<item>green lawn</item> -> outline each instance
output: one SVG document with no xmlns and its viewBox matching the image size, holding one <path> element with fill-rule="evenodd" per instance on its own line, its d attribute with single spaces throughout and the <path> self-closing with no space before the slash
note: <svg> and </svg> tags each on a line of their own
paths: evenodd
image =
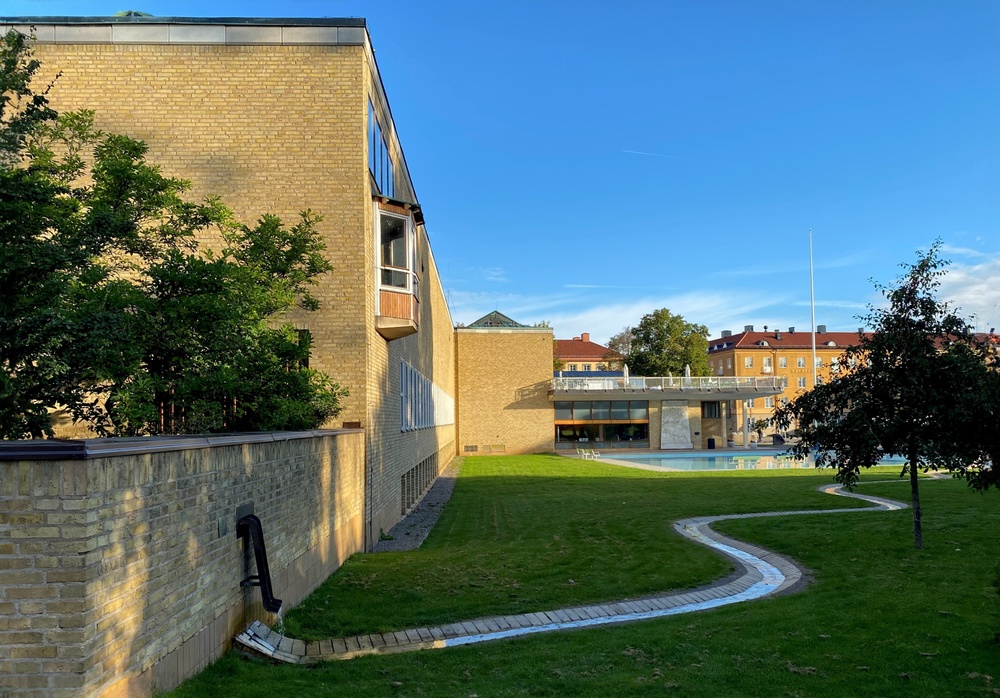
<svg viewBox="0 0 1000 698">
<path fill-rule="evenodd" d="M 276 666 L 227 657 L 180 688 L 173 696 L 359 695 L 370 696 L 644 695 L 652 693 L 705 696 L 985 695 L 1000 687 L 1000 605 L 996 533 L 1000 528 L 1000 494 L 976 495 L 958 481 L 924 482 L 926 549 L 912 550 L 911 511 L 738 520 L 719 523 L 717 529 L 786 553 L 811 569 L 816 581 L 803 593 L 699 613 L 621 626 L 553 634 L 476 646 L 333 663 L 312 668 Z M 811 471 L 686 474 L 662 474 L 547 456 L 467 459 L 449 507 L 423 549 L 412 553 L 355 556 L 303 605 L 289 613 L 288 628 L 302 637 L 390 629 L 635 596 L 704 583 L 729 571 L 729 563 L 673 534 L 671 522 L 689 515 L 785 509 L 849 507 L 855 503 L 814 492 L 831 477 Z M 906 500 L 906 482 L 862 484 L 861 491 Z M 883 470 L 865 479 L 891 479 L 895 471 Z"/>
</svg>

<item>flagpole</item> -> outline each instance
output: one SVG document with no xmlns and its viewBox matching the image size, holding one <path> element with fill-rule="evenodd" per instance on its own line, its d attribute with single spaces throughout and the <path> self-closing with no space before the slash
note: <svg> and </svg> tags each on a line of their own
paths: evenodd
<svg viewBox="0 0 1000 698">
<path fill-rule="evenodd" d="M 814 277 L 813 256 L 813 248 L 812 231 L 810 227 L 809 232 L 809 259 L 810 281 L 810 292 L 811 326 L 812 362 L 813 387 L 815 388 L 817 380 L 816 357 L 816 332 L 815 309 Z"/>
</svg>

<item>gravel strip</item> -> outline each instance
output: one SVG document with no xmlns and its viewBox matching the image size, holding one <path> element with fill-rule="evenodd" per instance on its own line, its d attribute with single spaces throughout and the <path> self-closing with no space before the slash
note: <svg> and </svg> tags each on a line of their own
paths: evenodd
<svg viewBox="0 0 1000 698">
<path fill-rule="evenodd" d="M 438 477 L 415 508 L 387 533 L 388 539 L 378 541 L 375 546 L 373 552 L 409 551 L 417 549 L 421 545 L 435 525 L 452 494 L 461 465 L 462 458 L 456 456 L 449 465 Z"/>
</svg>

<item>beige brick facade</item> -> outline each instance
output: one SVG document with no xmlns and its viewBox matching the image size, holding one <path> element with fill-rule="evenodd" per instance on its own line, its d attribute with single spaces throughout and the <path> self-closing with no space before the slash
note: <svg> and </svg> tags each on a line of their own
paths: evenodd
<svg viewBox="0 0 1000 698">
<path fill-rule="evenodd" d="M 455 331 L 458 395 L 458 438 L 459 454 L 468 455 L 503 452 L 508 454 L 554 451 L 553 406 L 549 399 L 553 360 L 553 332 L 546 328 L 460 328 Z"/>
<path fill-rule="evenodd" d="M 409 497 L 400 489 L 413 469 L 440 471 L 455 454 L 455 421 L 404 433 L 400 427 L 400 362 L 407 361 L 452 401 L 455 395 L 452 323 L 402 151 L 365 27 L 350 19 L 338 27 L 335 19 L 315 27 L 243 26 L 156 24 L 154 20 L 137 25 L 96 24 L 83 27 L 37 26 L 36 56 L 44 63 L 40 84 L 61 73 L 48 96 L 57 110 L 94 109 L 98 127 L 142 139 L 149 145 L 149 160 L 161 166 L 165 174 L 191 180 L 193 199 L 217 195 L 249 226 L 263 213 L 275 213 L 289 224 L 306 208 L 324 217 L 318 227 L 335 270 L 321 278 L 313 292 L 322 304 L 318 313 L 295 311 L 286 318 L 313 335 L 311 364 L 351 391 L 337 423 L 360 426 L 367 431 L 367 543 L 398 521 Z M 369 171 L 369 103 L 394 166 L 393 208 L 413 212 L 420 295 L 415 334 L 388 341 L 376 329 L 378 282 L 378 205 Z M 219 245 L 209 237 L 205 245 Z"/>
<path fill-rule="evenodd" d="M 99 452 L 84 460 L 0 462 L 0 695 L 19 696 L 149 695 L 155 690 L 168 690 L 221 655 L 234 635 L 254 619 L 277 620 L 262 608 L 258 588 L 240 588 L 246 573 L 243 543 L 236 536 L 237 509 L 249 506 L 262 521 L 274 590 L 286 609 L 302 600 L 363 543 L 364 432 L 354 431 L 279 434 L 206 438 L 99 441 L 93 448 L 133 450 L 131 454 L 102 456 Z"/>
</svg>

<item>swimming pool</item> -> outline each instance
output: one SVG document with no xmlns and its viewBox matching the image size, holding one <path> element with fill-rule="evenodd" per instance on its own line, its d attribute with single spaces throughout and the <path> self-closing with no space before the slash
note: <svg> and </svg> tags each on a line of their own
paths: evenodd
<svg viewBox="0 0 1000 698">
<path fill-rule="evenodd" d="M 689 453 L 615 453 L 606 455 L 601 459 L 625 461 L 677 471 L 736 470 L 761 470 L 815 468 L 815 461 L 810 457 L 800 461 L 795 459 L 781 451 L 763 452 L 756 450 L 747 451 L 727 451 L 724 455 L 716 453 L 702 455 Z M 881 465 L 901 465 L 905 460 L 895 457 L 889 457 L 882 460 Z"/>
</svg>

